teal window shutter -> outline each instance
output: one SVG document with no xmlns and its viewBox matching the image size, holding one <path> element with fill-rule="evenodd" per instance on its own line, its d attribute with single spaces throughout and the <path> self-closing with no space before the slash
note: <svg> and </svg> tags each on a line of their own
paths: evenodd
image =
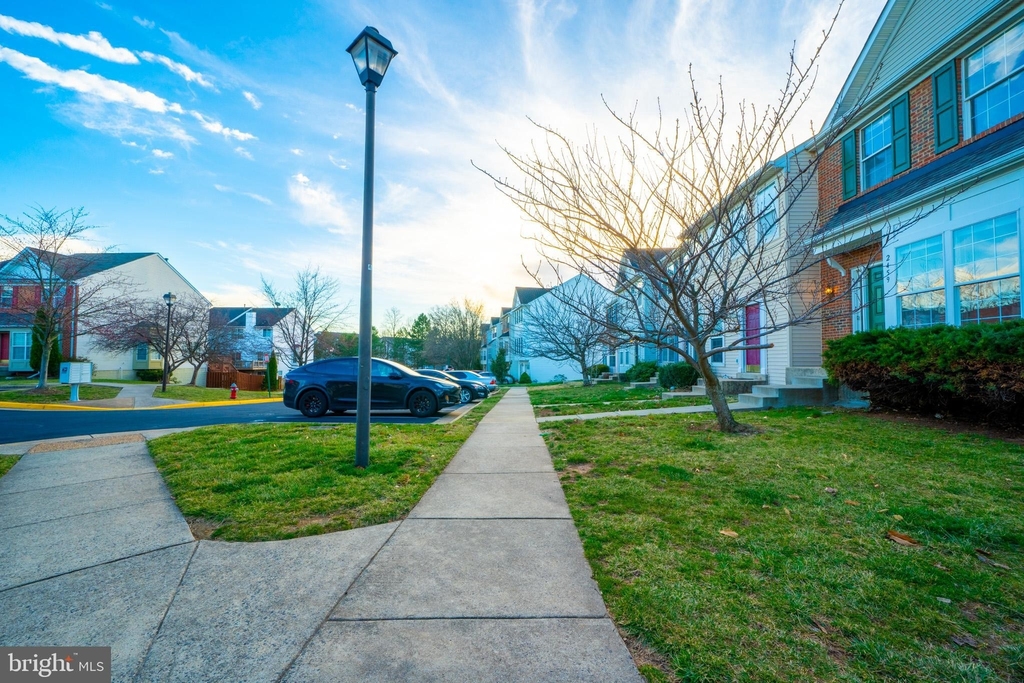
<svg viewBox="0 0 1024 683">
<path fill-rule="evenodd" d="M 843 198 L 844 200 L 852 198 L 857 194 L 856 161 L 856 141 L 855 132 L 851 131 L 850 133 L 843 137 L 841 142 L 842 148 L 842 176 Z"/>
<path fill-rule="evenodd" d="M 893 170 L 893 176 L 908 170 L 911 166 L 911 149 L 909 111 L 909 93 L 905 93 L 890 104 L 890 112 L 892 128 Z"/>
<path fill-rule="evenodd" d="M 957 108 L 956 75 L 955 62 L 950 62 L 935 73 L 932 78 L 934 121 L 935 153 L 939 153 L 955 146 L 959 143 L 959 130 Z"/>
</svg>

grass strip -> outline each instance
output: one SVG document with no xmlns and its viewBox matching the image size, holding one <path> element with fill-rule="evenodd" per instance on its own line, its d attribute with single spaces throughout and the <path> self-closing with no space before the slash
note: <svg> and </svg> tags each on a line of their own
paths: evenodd
<svg viewBox="0 0 1024 683">
<path fill-rule="evenodd" d="M 71 386 L 67 385 L 49 385 L 45 390 L 30 389 L 25 391 L 13 390 L 0 392 L 0 400 L 21 403 L 46 404 L 65 402 L 69 402 Z M 79 399 L 83 401 L 115 398 L 120 392 L 120 388 L 112 387 L 85 385 L 79 385 Z"/>
<path fill-rule="evenodd" d="M 4 475 L 17 463 L 20 458 L 20 455 L 0 455 L 0 478 Z"/>
<path fill-rule="evenodd" d="M 230 399 L 230 389 L 212 388 L 184 385 L 168 385 L 166 393 L 159 390 L 159 386 L 154 392 L 153 397 L 196 402 L 210 402 L 221 401 Z M 237 400 L 279 398 L 283 397 L 283 392 L 274 392 L 270 395 L 265 391 L 237 391 Z"/>
<path fill-rule="evenodd" d="M 879 419 L 869 415 L 794 409 L 742 415 L 741 419 L 760 428 L 754 436 L 723 435 L 714 429 L 711 415 L 675 415 L 552 423 L 542 425 L 589 561 L 610 611 L 631 644 L 648 681 L 1024 681 L 1024 448 L 1003 441 Z"/>
<path fill-rule="evenodd" d="M 210 427 L 164 437 L 148 443 L 155 462 L 180 508 L 198 535 L 229 541 L 261 541 L 312 535 L 388 522 L 405 517 L 500 396 L 492 396 L 460 420 L 447 425 L 371 424 L 370 466 L 365 471 L 354 467 L 354 425 L 254 424 Z"/>
</svg>

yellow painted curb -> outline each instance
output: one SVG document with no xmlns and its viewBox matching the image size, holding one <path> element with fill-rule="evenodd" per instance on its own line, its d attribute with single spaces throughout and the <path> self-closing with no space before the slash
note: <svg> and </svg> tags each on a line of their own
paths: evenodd
<svg viewBox="0 0 1024 683">
<path fill-rule="evenodd" d="M 88 410 L 96 411 L 109 410 L 109 408 L 86 406 L 77 406 L 66 404 L 25 403 L 15 402 L 0 401 L 0 408 L 34 410 Z"/>
<path fill-rule="evenodd" d="M 0 401 L 0 409 L 37 410 L 93 411 L 122 411 L 145 410 L 158 410 L 223 406 L 270 403 L 282 402 L 281 398 L 230 400 L 207 402 L 192 402 L 134 409 L 125 407 L 121 408 L 113 407 L 79 406 L 64 403 L 56 404 L 45 404 L 10 402 Z"/>
<path fill-rule="evenodd" d="M 205 402 L 194 402 L 142 408 L 137 410 L 158 410 L 223 406 L 273 403 L 282 402 L 283 398 L 270 398 L 266 399 L 258 399 L 228 400 Z"/>
</svg>

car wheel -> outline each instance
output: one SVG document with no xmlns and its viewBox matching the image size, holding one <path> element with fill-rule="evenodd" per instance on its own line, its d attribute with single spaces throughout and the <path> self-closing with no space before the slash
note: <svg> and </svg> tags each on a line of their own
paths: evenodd
<svg viewBox="0 0 1024 683">
<path fill-rule="evenodd" d="M 429 417 L 437 412 L 437 401 L 433 395 L 426 391 L 418 391 L 411 396 L 409 403 L 409 409 L 412 415 L 419 418 Z"/>
<path fill-rule="evenodd" d="M 310 390 L 302 395 L 299 401 L 299 409 L 304 416 L 311 418 L 318 418 L 324 415 L 328 409 L 328 403 L 326 395 L 322 392 L 318 390 Z"/>
<path fill-rule="evenodd" d="M 469 389 L 463 387 L 460 391 L 460 399 L 461 403 L 469 403 L 473 398 L 473 392 Z"/>
</svg>

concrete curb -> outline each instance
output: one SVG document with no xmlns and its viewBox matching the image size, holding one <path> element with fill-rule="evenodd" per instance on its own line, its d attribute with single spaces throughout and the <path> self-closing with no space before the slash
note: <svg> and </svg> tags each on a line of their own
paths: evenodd
<svg viewBox="0 0 1024 683">
<path fill-rule="evenodd" d="M 192 402 L 169 405 L 138 408 L 97 407 L 93 406 L 78 406 L 67 404 L 44 404 L 24 403 L 0 401 L 0 409 L 32 410 L 113 411 L 138 410 L 160 410 L 190 408 L 213 407 L 248 404 L 275 403 L 283 400 L 279 398 L 270 398 L 266 399 L 250 399 L 203 402 Z"/>
</svg>

